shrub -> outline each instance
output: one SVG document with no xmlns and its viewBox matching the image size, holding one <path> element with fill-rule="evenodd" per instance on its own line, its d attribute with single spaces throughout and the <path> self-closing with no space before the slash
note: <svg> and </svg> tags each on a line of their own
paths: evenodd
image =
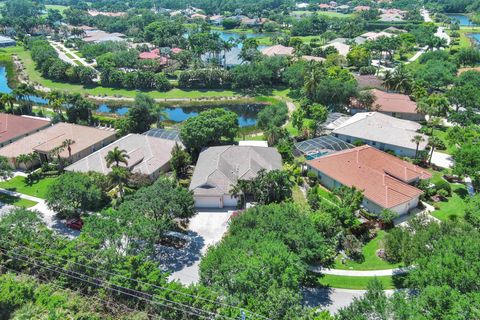
<svg viewBox="0 0 480 320">
<path fill-rule="evenodd" d="M 440 195 L 440 190 L 444 190 L 446 192 L 447 196 L 451 196 L 452 191 L 451 186 L 448 182 L 442 179 L 440 180 L 435 182 L 435 188 L 438 194 Z"/>
<path fill-rule="evenodd" d="M 364 66 L 359 69 L 360 76 L 361 75 L 372 75 L 376 73 L 376 68 L 373 66 Z"/>
</svg>

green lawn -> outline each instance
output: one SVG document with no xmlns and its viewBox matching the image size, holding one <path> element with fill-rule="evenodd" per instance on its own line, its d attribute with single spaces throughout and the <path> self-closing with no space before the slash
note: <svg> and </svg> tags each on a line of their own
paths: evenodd
<svg viewBox="0 0 480 320">
<path fill-rule="evenodd" d="M 305 205 L 303 204 L 307 204 L 307 202 L 303 193 L 300 189 L 298 185 L 295 185 L 293 188 L 292 193 L 293 201 L 298 204 Z"/>
<path fill-rule="evenodd" d="M 468 196 L 468 192 L 465 185 L 461 184 L 451 184 L 452 188 L 452 195 L 447 201 L 443 202 L 438 202 L 440 209 L 430 213 L 435 217 L 443 221 L 448 220 L 450 216 L 463 217 L 465 212 L 466 204 L 466 199 Z"/>
<path fill-rule="evenodd" d="M 47 177 L 34 184 L 30 185 L 25 182 L 25 177 L 17 176 L 7 181 L 0 182 L 0 188 L 28 195 L 33 196 L 40 198 L 45 199 L 48 190 L 50 186 L 57 178 L 55 177 Z"/>
<path fill-rule="evenodd" d="M 353 14 L 348 14 L 336 12 L 328 11 L 318 11 L 318 14 L 321 15 L 332 17 L 341 18 L 349 18 L 353 16 Z"/>
<path fill-rule="evenodd" d="M 18 207 L 29 208 L 34 206 L 38 203 L 33 201 L 9 195 L 8 194 L 0 193 L 0 203 L 5 204 L 13 205 Z"/>
<path fill-rule="evenodd" d="M 456 149 L 456 146 L 454 145 L 450 145 L 448 140 L 447 139 L 447 131 L 445 130 L 434 129 L 433 134 L 434 136 L 439 138 L 445 145 L 446 146 L 446 150 L 439 150 L 437 151 L 449 154 L 453 154 Z"/>
<path fill-rule="evenodd" d="M 401 263 L 392 264 L 380 258 L 376 255 L 376 251 L 381 248 L 381 243 L 387 233 L 384 231 L 379 231 L 376 237 L 372 240 L 365 244 L 362 250 L 364 257 L 364 261 L 360 263 L 351 260 L 347 260 L 345 264 L 341 264 L 341 256 L 339 255 L 335 261 L 334 269 L 341 269 L 364 270 L 378 270 L 391 269 L 396 268 L 401 266 Z"/>
<path fill-rule="evenodd" d="M 69 6 L 57 5 L 45 5 L 46 9 L 57 10 L 61 12 L 59 13 L 62 13 L 63 15 L 63 13 L 68 7 Z"/>
<path fill-rule="evenodd" d="M 57 90 L 64 91 L 71 93 L 75 93 L 88 94 L 94 96 L 112 96 L 135 97 L 140 90 L 117 89 L 113 88 L 106 88 L 99 86 L 89 87 L 85 87 L 81 85 L 58 82 L 43 78 L 39 72 L 35 69 L 35 65 L 31 57 L 30 52 L 26 51 L 23 47 L 17 46 L 0 50 L 0 53 L 9 54 L 17 54 L 23 62 L 31 81 L 37 82 L 43 86 Z M 167 92 L 151 91 L 143 91 L 153 98 L 162 99 L 172 99 L 185 98 L 189 99 L 227 97 L 240 96 L 232 90 L 215 90 L 211 89 L 207 90 L 184 90 L 176 88 Z"/>
<path fill-rule="evenodd" d="M 383 284 L 384 289 L 392 289 L 399 288 L 403 287 L 402 282 L 403 277 L 394 276 L 396 277 L 389 276 L 373 277 L 358 277 L 344 276 L 328 275 L 324 275 L 318 278 L 318 285 L 336 288 L 362 290 L 366 289 L 369 282 L 376 278 Z"/>
<path fill-rule="evenodd" d="M 331 192 L 322 186 L 320 185 L 319 184 L 318 193 L 320 196 L 321 197 L 332 203 L 337 204 L 338 204 L 339 199 Z"/>
</svg>

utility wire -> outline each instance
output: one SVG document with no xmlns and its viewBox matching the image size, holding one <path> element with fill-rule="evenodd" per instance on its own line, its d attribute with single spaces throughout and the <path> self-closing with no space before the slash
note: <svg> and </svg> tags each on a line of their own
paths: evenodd
<svg viewBox="0 0 480 320">
<path fill-rule="evenodd" d="M 61 286 L 55 282 L 50 282 L 39 278 L 27 273 L 19 271 L 9 267 L 2 265 L 0 269 L 3 268 L 15 273 L 16 275 L 21 274 L 29 276 L 34 278 L 38 281 L 64 291 L 70 291 L 80 295 L 88 299 L 93 299 L 98 301 L 102 303 L 105 307 L 110 308 L 109 306 L 112 305 L 123 308 L 125 310 L 136 312 L 140 312 L 145 314 L 152 318 L 163 320 L 166 320 L 158 315 L 154 315 L 147 312 L 129 307 L 123 304 L 112 301 L 108 301 L 100 298 L 96 296 L 89 296 L 82 292 L 78 290 L 74 290 L 70 288 L 66 288 Z"/>
<path fill-rule="evenodd" d="M 102 272 L 109 275 L 118 276 L 128 280 L 134 281 L 140 284 L 148 285 L 160 289 L 165 290 L 176 293 L 193 298 L 204 301 L 217 304 L 222 306 L 227 307 L 233 308 L 239 310 L 241 312 L 243 311 L 252 315 L 259 317 L 263 319 L 270 320 L 269 318 L 230 304 L 220 302 L 194 295 L 183 292 L 177 290 L 156 285 L 144 282 L 140 280 L 130 278 L 120 274 L 111 272 L 101 269 L 72 261 L 66 259 L 61 257 L 34 249 L 26 246 L 19 245 L 16 247 L 24 248 L 31 251 L 46 255 L 51 257 L 60 259 L 68 263 L 70 263 L 93 270 Z"/>
<path fill-rule="evenodd" d="M 30 257 L 13 253 L 16 256 L 26 257 L 27 259 L 12 257 L 12 258 L 29 263 L 31 259 L 35 265 L 59 274 L 69 277 L 109 290 L 123 294 L 155 304 L 168 307 L 175 310 L 204 318 L 208 318 L 204 315 L 199 313 L 200 312 L 208 313 L 212 316 L 219 316 L 228 319 L 235 320 L 235 319 L 190 306 L 163 298 L 132 289 L 113 284 L 101 279 L 96 278 L 80 273 L 62 268 L 58 266 L 54 265 L 53 266 L 64 271 L 58 271 L 38 263 L 39 262 Z M 191 309 L 191 311 L 187 310 L 183 310 L 168 304 L 152 299 L 158 299 L 178 305 L 182 306 L 182 307 Z M 93 282 L 73 275 L 71 273 L 87 277 L 94 280 Z M 0 247 L 0 251 L 7 252 L 11 252 L 8 250 Z M 107 283 L 114 287 L 107 286 L 101 283 Z"/>
</svg>

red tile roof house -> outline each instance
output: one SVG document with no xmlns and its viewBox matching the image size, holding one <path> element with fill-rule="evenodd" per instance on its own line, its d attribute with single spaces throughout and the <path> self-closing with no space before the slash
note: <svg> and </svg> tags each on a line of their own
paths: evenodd
<svg viewBox="0 0 480 320">
<path fill-rule="evenodd" d="M 422 179 L 427 179 L 432 176 L 429 172 L 417 166 L 370 146 L 366 145 L 307 161 L 308 170 L 316 173 L 321 184 L 332 190 L 343 185 L 349 187 L 353 186 L 362 191 L 364 195 L 363 206 L 372 213 L 377 214 L 384 209 L 388 209 L 402 215 L 407 213 L 418 205 L 419 199 L 422 191 L 412 185 Z"/>
<path fill-rule="evenodd" d="M 60 157 L 64 159 L 68 159 L 72 162 L 79 160 L 112 142 L 116 139 L 116 132 L 110 129 L 103 129 L 61 122 L 28 136 L 14 142 L 0 149 L 0 156 L 6 157 L 12 167 L 16 168 L 27 169 L 26 164 L 19 164 L 16 160 L 19 155 L 37 153 L 42 162 L 51 159 L 51 152 L 62 145 L 65 140 L 70 139 L 74 141 L 71 147 L 71 158 L 68 150 L 64 150 L 60 153 Z M 27 166 L 32 167 L 39 163 L 32 163 Z"/>
<path fill-rule="evenodd" d="M 169 61 L 169 60 L 167 57 L 163 56 L 160 55 L 160 51 L 158 48 L 153 50 L 149 52 L 143 52 L 139 53 L 139 59 L 144 60 L 158 60 L 161 66 L 162 65 L 167 65 Z"/>
<path fill-rule="evenodd" d="M 359 108 L 355 100 L 352 101 L 351 106 L 351 113 L 354 114 L 359 112 L 372 111 L 377 111 L 401 119 L 415 121 L 425 121 L 425 115 L 418 112 L 416 102 L 412 101 L 408 95 L 396 93 L 390 93 L 376 89 L 370 90 L 376 98 L 376 100 L 372 110 L 367 110 Z"/>
<path fill-rule="evenodd" d="M 33 133 L 37 132 L 41 130 L 50 126 L 50 120 L 45 118 L 32 117 L 28 116 L 19 116 L 10 114 L 0 113 L 0 147 L 5 146 Z"/>
</svg>

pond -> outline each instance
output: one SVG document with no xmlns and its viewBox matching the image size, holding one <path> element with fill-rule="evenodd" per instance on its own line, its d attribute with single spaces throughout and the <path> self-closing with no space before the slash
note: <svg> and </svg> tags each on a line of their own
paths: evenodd
<svg viewBox="0 0 480 320">
<path fill-rule="evenodd" d="M 460 26 L 472 26 L 474 25 L 471 20 L 470 20 L 468 15 L 462 14 L 447 14 L 448 17 L 453 20 L 457 20 L 458 21 Z"/>
<path fill-rule="evenodd" d="M 238 116 L 239 125 L 242 127 L 246 127 L 255 125 L 258 112 L 263 108 L 264 104 L 236 104 L 234 105 L 229 105 L 225 106 L 225 109 L 235 112 Z M 168 120 L 175 122 L 181 122 L 196 115 L 200 112 L 213 107 L 211 106 L 191 106 L 175 107 L 173 106 L 165 108 L 165 112 L 168 116 Z M 113 113 L 120 115 L 124 115 L 128 110 L 128 106 L 119 106 L 121 107 L 110 106 L 106 104 L 100 104 L 97 110 L 98 112 Z M 6 70 L 5 66 L 0 66 L 0 93 L 11 93 L 12 91 L 8 84 Z M 44 98 L 36 96 L 29 96 L 30 101 L 36 104 L 47 104 L 48 100 Z"/>
<path fill-rule="evenodd" d="M 0 66 L 0 93 L 11 93 L 13 90 L 9 87 L 7 78 L 7 74 L 6 69 L 4 66 Z M 47 104 L 48 102 L 49 101 L 41 97 L 35 96 L 28 96 L 28 99 L 34 103 L 39 104 Z"/>
<path fill-rule="evenodd" d="M 240 127 L 246 127 L 255 125 L 257 121 L 256 119 L 258 112 L 265 106 L 262 104 L 238 104 L 236 105 L 228 105 L 224 107 L 227 110 L 234 112 L 238 115 L 238 120 Z M 213 108 L 212 106 L 193 106 L 175 107 L 166 107 L 164 112 L 168 115 L 168 120 L 175 122 L 182 122 L 189 118 L 197 115 L 202 111 Z M 120 115 L 125 115 L 128 111 L 128 106 L 109 106 L 105 104 L 101 104 L 97 110 L 98 112 L 109 113 L 114 113 Z"/>
<path fill-rule="evenodd" d="M 469 37 L 475 41 L 478 46 L 480 43 L 480 33 L 471 33 L 467 35 L 469 36 L 467 37 Z"/>
</svg>

